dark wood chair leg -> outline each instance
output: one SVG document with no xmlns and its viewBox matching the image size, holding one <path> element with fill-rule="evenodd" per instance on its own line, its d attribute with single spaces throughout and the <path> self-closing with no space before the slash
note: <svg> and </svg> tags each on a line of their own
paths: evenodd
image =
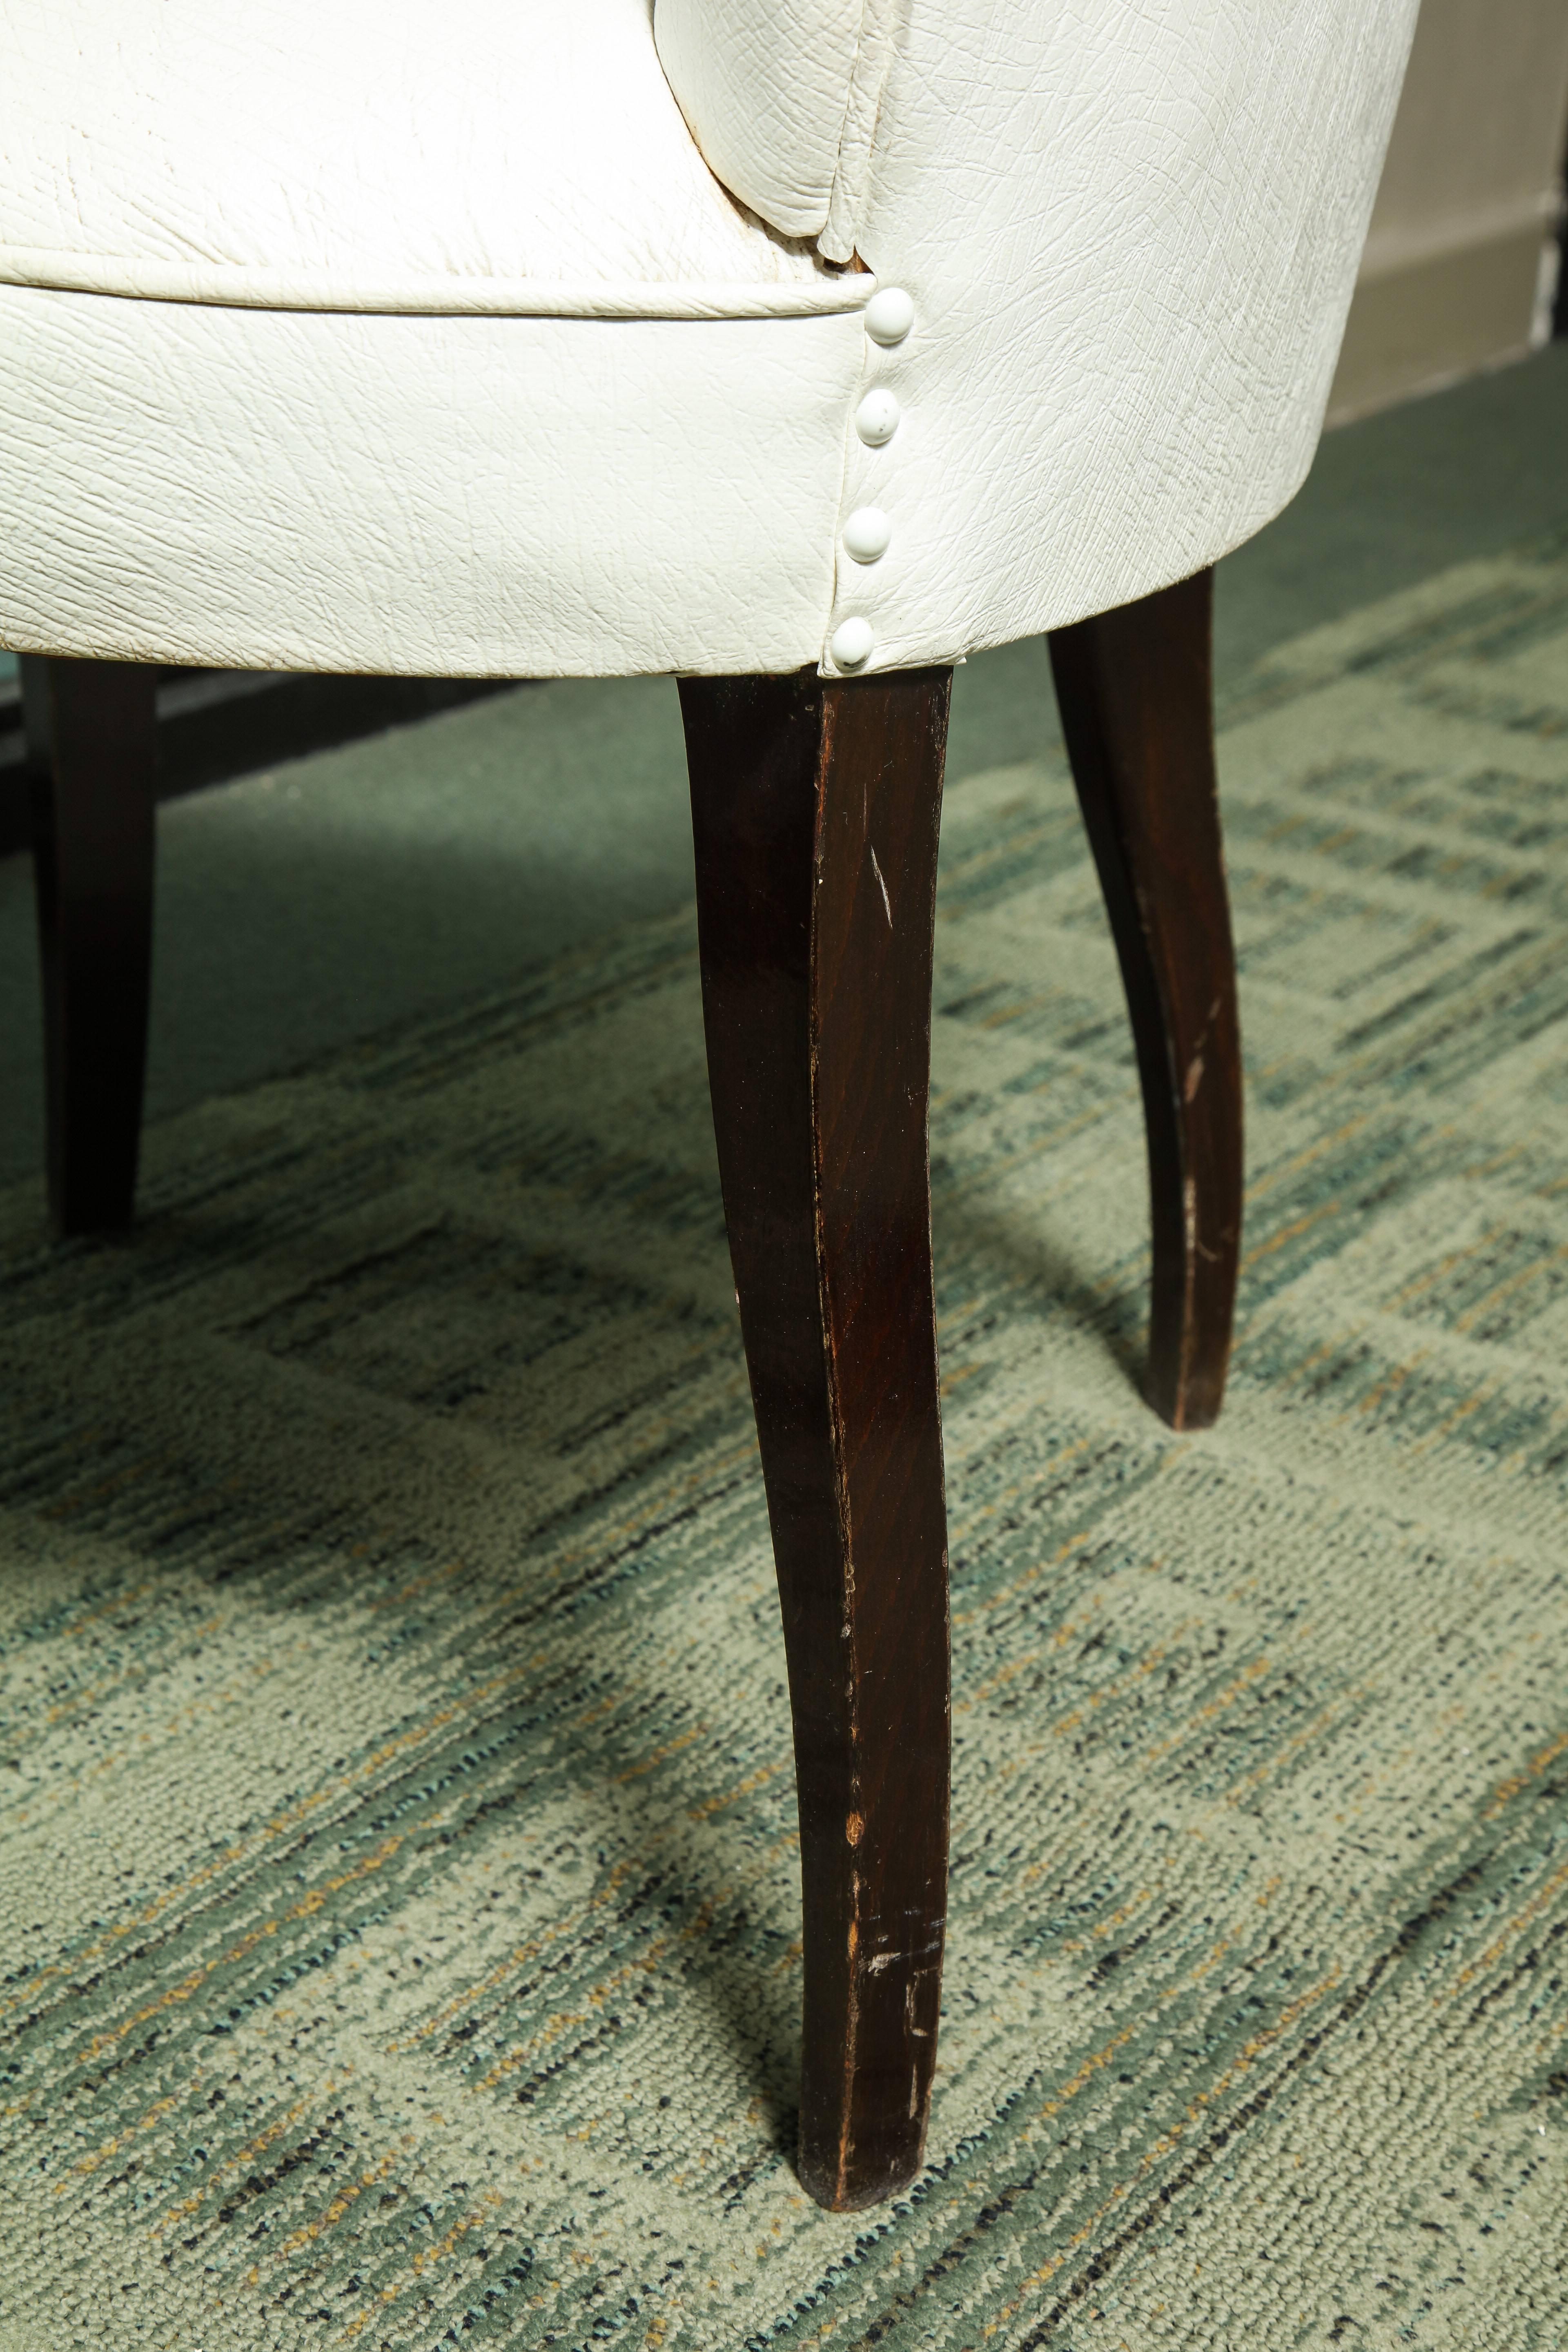
<svg viewBox="0 0 1568 2352">
<path fill-rule="evenodd" d="M 727 1223 L 761 1446 L 782 1602 L 795 1728 L 805 1928 L 800 2178 L 819 2203 L 842 2211 L 875 2203 L 908 2182 L 921 2165 L 936 2045 L 945 1906 L 949 1745 L 947 1558 L 931 1256 L 927 1121 L 935 864 L 951 670 L 829 684 L 811 674 L 684 682 L 680 689 L 692 790 L 706 1037 Z"/>
<path fill-rule="evenodd" d="M 138 1156 L 150 984 L 154 846 L 155 669 L 144 665 L 25 656 L 22 660 L 24 709 L 34 799 L 35 871 L 45 1014 L 47 1166 L 51 1215 L 60 1236 L 124 1233 L 132 1220 Z"/>
<path fill-rule="evenodd" d="M 1156 1409 L 1176 1430 L 1208 1427 L 1220 1412 L 1230 1346 L 1242 1214 L 1242 1087 L 1235 964 L 1215 785 L 1211 688 L 1212 571 L 1205 570 L 1184 583 L 1051 635 L 1051 658 L 1068 752 L 1118 951 L 1133 1028 L 1145 1110 L 1153 1247 L 1149 1394 Z"/>
</svg>

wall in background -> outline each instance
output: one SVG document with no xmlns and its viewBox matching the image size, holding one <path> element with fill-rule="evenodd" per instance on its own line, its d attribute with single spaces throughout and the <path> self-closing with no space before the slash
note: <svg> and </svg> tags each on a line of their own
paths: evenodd
<svg viewBox="0 0 1568 2352">
<path fill-rule="evenodd" d="M 1568 8 L 1563 0 L 1423 0 L 1409 70 L 1378 195 L 1328 415 L 1334 424 L 1523 354 L 1551 335 L 1559 200 L 1568 115 Z"/>
</svg>

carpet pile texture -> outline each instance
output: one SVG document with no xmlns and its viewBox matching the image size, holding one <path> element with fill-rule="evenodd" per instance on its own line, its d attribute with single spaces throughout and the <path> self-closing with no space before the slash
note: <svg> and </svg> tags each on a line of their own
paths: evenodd
<svg viewBox="0 0 1568 2352">
<path fill-rule="evenodd" d="M 800 1934 L 789 1724 L 766 1524 L 712 1154 L 691 917 L 646 923 L 522 975 L 513 989 L 154 1127 L 133 1244 L 50 1250 L 35 1182 L 0 1195 L 5 1444 L 0 1460 L 0 2348 L 433 2352 L 437 2345 L 1116 2352 L 1365 2345 L 1550 2352 L 1568 2318 L 1568 541 L 1467 565 L 1281 648 L 1229 693 L 1219 749 L 1249 1078 L 1247 1225 L 1231 1397 L 1215 1433 L 1173 1438 L 1140 1401 L 1148 1247 L 1141 1114 L 1120 983 L 1069 782 L 1057 759 L 949 779 L 939 913 L 931 1150 L 955 1619 L 954 1840 L 945 2004 L 928 2168 L 910 2195 L 868 2216 L 821 2214 L 791 2168 Z"/>
</svg>

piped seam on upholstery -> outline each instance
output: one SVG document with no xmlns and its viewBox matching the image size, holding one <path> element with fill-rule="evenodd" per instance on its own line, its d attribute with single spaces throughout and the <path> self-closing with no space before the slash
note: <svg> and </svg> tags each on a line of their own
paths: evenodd
<svg viewBox="0 0 1568 2352">
<path fill-rule="evenodd" d="M 241 266 L 153 262 L 35 248 L 0 247 L 0 284 L 42 290 L 195 305 L 333 313 L 579 318 L 586 320 L 761 320 L 840 315 L 861 310 L 877 288 L 875 277 L 856 271 L 803 280 L 649 282 L 420 276 L 378 283 Z"/>
</svg>

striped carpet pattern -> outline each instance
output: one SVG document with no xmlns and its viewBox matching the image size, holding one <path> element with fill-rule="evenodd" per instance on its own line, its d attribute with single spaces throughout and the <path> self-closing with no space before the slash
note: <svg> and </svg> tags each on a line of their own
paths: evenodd
<svg viewBox="0 0 1568 2352">
<path fill-rule="evenodd" d="M 0 1459 L 0 2348 L 427 2352 L 444 2345 L 1138 2352 L 1201 2347 L 1561 2347 L 1568 2315 L 1568 545 L 1540 545 L 1447 574 L 1284 648 L 1227 700 L 1220 748 L 1249 1076 L 1248 1218 L 1232 1392 L 1218 1432 L 1177 1439 L 1140 1402 L 1148 1244 L 1140 1105 L 1118 978 L 1069 783 L 1058 760 L 951 779 L 944 822 L 931 1134 L 956 1648 L 952 1918 L 929 2166 L 910 2195 L 873 2214 L 826 2217 L 791 2169 L 800 1958 L 795 1825 L 779 1618 L 710 1141 L 692 921 L 681 916 L 523 975 L 512 991 L 154 1129 L 134 1244 L 49 1250 L 35 1184 L 0 1197 L 5 1441 Z"/>
</svg>

